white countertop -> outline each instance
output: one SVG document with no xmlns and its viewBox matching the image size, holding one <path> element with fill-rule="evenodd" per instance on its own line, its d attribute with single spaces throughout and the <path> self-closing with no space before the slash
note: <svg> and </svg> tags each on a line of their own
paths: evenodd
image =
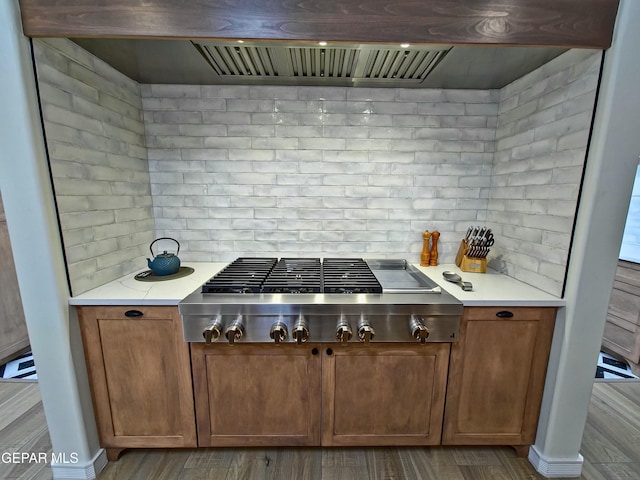
<svg viewBox="0 0 640 480">
<path fill-rule="evenodd" d="M 486 273 L 471 273 L 463 272 L 453 264 L 445 264 L 432 267 L 417 267 L 466 306 L 565 306 L 565 301 L 505 275 L 490 270 Z M 189 294 L 199 289 L 203 283 L 224 267 L 227 263 L 211 263 L 187 262 L 182 265 L 196 269 L 193 274 L 181 278 L 156 282 L 144 282 L 133 279 L 135 275 L 147 269 L 141 270 L 71 298 L 69 304 L 75 305 L 176 305 Z M 460 275 L 463 280 L 473 283 L 473 291 L 464 291 L 457 285 L 446 281 L 441 274 L 447 270 L 454 271 Z"/>
<path fill-rule="evenodd" d="M 134 276 L 148 268 L 145 268 L 74 297 L 71 297 L 69 303 L 75 305 L 176 305 L 184 298 L 199 288 L 228 263 L 192 262 L 183 262 L 181 266 L 194 268 L 194 272 L 187 276 L 175 279 L 152 282 L 135 280 Z"/>
<path fill-rule="evenodd" d="M 565 300 L 542 291 L 527 284 L 493 270 L 488 269 L 486 273 L 474 273 L 464 272 L 454 264 L 446 264 L 430 267 L 423 267 L 414 265 L 460 301 L 466 306 L 503 306 L 508 307 L 525 306 L 556 307 L 565 305 Z M 463 291 L 461 287 L 444 279 L 442 272 L 451 270 L 461 276 L 463 281 L 471 282 L 473 286 L 473 291 Z"/>
</svg>

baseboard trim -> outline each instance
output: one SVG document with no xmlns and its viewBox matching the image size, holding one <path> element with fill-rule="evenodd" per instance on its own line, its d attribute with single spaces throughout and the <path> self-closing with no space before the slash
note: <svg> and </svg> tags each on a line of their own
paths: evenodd
<svg viewBox="0 0 640 480">
<path fill-rule="evenodd" d="M 584 460 L 582 455 L 578 454 L 576 459 L 571 459 L 549 458 L 541 454 L 534 444 L 530 449 L 528 458 L 531 464 L 533 465 L 537 472 L 547 478 L 561 478 L 580 477 Z"/>
<path fill-rule="evenodd" d="M 54 480 L 91 480 L 96 479 L 99 473 L 104 469 L 107 464 L 107 459 L 106 450 L 101 447 L 91 460 L 83 464 L 78 462 L 74 464 L 68 463 L 55 463 L 51 462 L 51 467 Z"/>
</svg>

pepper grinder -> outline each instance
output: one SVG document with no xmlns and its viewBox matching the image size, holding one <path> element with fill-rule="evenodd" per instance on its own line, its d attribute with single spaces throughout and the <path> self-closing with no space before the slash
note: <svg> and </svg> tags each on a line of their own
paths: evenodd
<svg viewBox="0 0 640 480">
<path fill-rule="evenodd" d="M 435 231 L 431 234 L 432 243 L 432 247 L 431 247 L 429 264 L 430 266 L 434 266 L 438 265 L 438 256 L 437 243 L 441 232 Z"/>
<path fill-rule="evenodd" d="M 429 266 L 430 259 L 429 242 L 431 235 L 430 231 L 426 231 L 422 233 L 423 239 L 423 247 L 420 260 L 420 266 Z"/>
</svg>

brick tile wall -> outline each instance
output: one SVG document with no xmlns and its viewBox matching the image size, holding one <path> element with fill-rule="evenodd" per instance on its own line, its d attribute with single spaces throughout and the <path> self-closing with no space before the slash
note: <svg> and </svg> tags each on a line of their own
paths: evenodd
<svg viewBox="0 0 640 480">
<path fill-rule="evenodd" d="M 489 266 L 555 295 L 561 295 L 576 207 L 597 86 L 601 53 L 585 50 L 571 50 L 533 72 L 501 89 L 496 137 L 496 148 L 486 221 L 492 226 L 497 239 Z"/>
<path fill-rule="evenodd" d="M 561 291 L 597 82 L 600 52 L 572 50 L 500 90 L 472 90 L 225 86 L 138 85 L 67 40 L 36 40 L 35 46 L 47 139 L 73 287 L 76 294 L 143 267 L 148 245 L 154 236 L 173 236 L 182 243 L 181 258 L 187 261 L 228 261 L 240 255 L 404 257 L 417 262 L 422 245 L 422 230 L 440 230 L 440 261 L 453 262 L 461 236 L 469 224 L 487 223 L 497 235 L 489 264 L 505 273 L 558 296 Z"/>
<path fill-rule="evenodd" d="M 422 246 L 422 230 L 440 230 L 440 261 L 452 263 L 462 233 L 470 223 L 485 221 L 498 108 L 498 91 L 485 91 L 298 87 L 142 85 L 142 95 L 157 234 L 178 237 L 183 244 L 182 254 L 186 260 L 229 261 L 240 255 L 322 256 L 341 255 L 406 258 L 417 262 Z"/>
<path fill-rule="evenodd" d="M 154 234 L 152 203 L 139 85 L 118 72 L 67 39 L 34 40 L 34 48 L 45 130 L 73 294 L 79 294 L 145 266 L 145 257 Z"/>
</svg>

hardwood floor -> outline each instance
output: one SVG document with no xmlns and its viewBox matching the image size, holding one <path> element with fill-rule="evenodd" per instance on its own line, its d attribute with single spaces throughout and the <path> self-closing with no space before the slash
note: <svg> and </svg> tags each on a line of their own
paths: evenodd
<svg viewBox="0 0 640 480">
<path fill-rule="evenodd" d="M 483 448 L 414 447 L 410 448 L 289 448 L 138 450 L 125 452 L 118 462 L 111 462 L 99 476 L 99 480 L 205 480 L 264 479 L 381 480 L 385 479 L 492 480 L 531 480 L 544 478 L 535 471 L 526 458 L 518 458 L 511 448 Z M 640 478 L 640 382 L 595 383 L 581 450 L 585 460 L 581 480 L 624 480 Z M 51 447 L 37 383 L 27 382 L 0 382 L 0 452 L 46 453 L 50 459 Z M 0 479 L 49 480 L 53 477 L 48 462 L 11 464 L 0 462 Z"/>
<path fill-rule="evenodd" d="M 1 380 L 0 385 L 0 455 L 19 453 L 44 453 L 50 462 L 51 445 L 37 382 Z M 36 480 L 50 480 L 52 476 L 48 461 L 32 462 L 6 463 L 3 459 L 0 463 L 0 478 L 5 479 Z"/>
</svg>

